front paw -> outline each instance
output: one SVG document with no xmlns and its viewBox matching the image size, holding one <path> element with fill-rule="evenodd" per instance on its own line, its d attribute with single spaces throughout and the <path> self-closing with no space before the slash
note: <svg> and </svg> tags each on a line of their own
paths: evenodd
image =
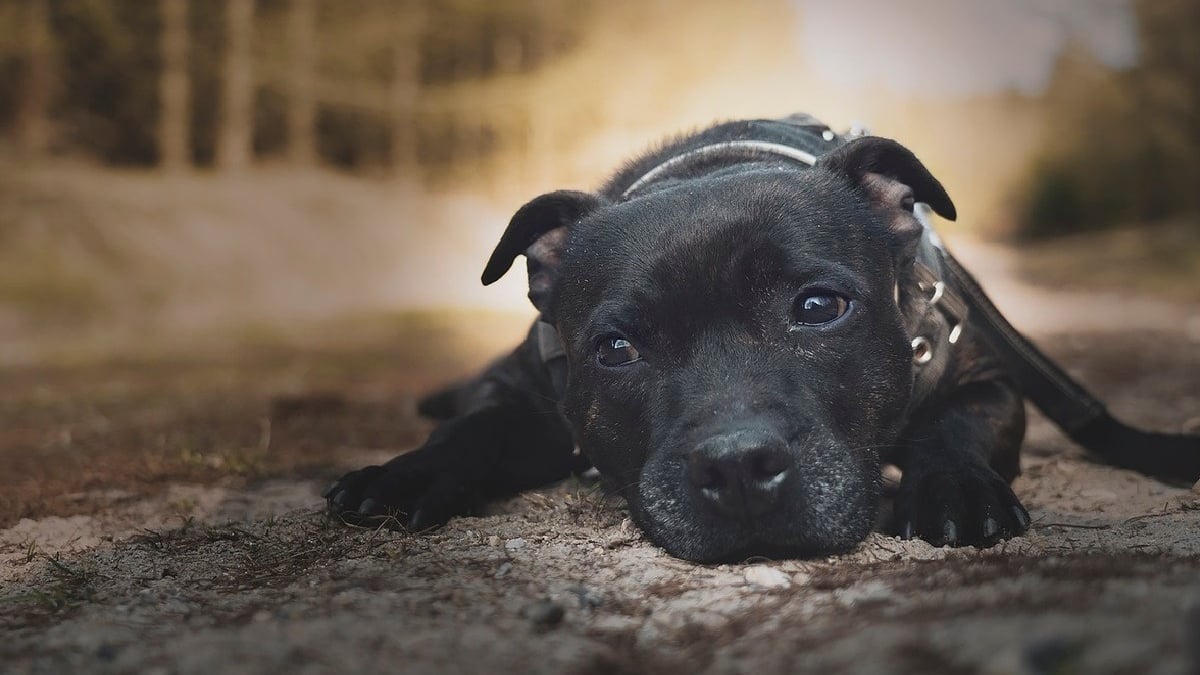
<svg viewBox="0 0 1200 675">
<path fill-rule="evenodd" d="M 454 516 L 469 512 L 473 506 L 472 493 L 464 480 L 447 467 L 440 470 L 415 457 L 402 456 L 383 466 L 370 466 L 348 473 L 328 487 L 321 495 L 327 500 L 329 511 L 348 523 L 362 525 L 393 524 L 412 531 L 419 531 L 442 525 Z"/>
<path fill-rule="evenodd" d="M 994 470 L 983 464 L 964 464 L 955 466 L 916 466 L 905 471 L 895 498 L 894 519 L 899 535 L 905 539 L 919 537 L 936 546 L 959 546 L 970 545 L 988 547 L 1004 539 L 1016 536 L 1028 529 L 1030 517 L 1009 486 Z"/>
</svg>

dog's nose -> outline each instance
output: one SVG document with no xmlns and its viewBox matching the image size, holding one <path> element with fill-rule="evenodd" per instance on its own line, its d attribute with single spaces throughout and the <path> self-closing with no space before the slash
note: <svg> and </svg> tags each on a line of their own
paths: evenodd
<svg viewBox="0 0 1200 675">
<path fill-rule="evenodd" d="M 708 439 L 695 448 L 688 458 L 688 478 L 697 494 L 724 515 L 737 518 L 753 518 L 769 511 L 779 503 L 782 486 L 794 464 L 783 439 L 773 434 L 751 431 L 741 431 Z"/>
</svg>

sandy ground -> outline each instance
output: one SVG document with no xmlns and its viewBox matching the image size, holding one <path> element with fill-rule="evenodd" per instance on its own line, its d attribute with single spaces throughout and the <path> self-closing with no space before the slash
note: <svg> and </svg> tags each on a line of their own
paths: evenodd
<svg viewBox="0 0 1200 675">
<path fill-rule="evenodd" d="M 428 427 L 409 413 L 412 395 L 454 368 L 441 361 L 414 364 L 399 348 L 344 366 L 345 355 L 300 348 L 273 365 L 187 367 L 157 364 L 167 382 L 205 372 L 204 384 L 183 390 L 152 382 L 135 366 L 133 383 L 95 391 L 96 373 L 20 371 L 13 378 L 31 393 L 0 398 L 7 428 L 5 463 L 26 473 L 50 462 L 41 493 L 19 480 L 0 517 L 0 672 L 507 672 L 1200 673 L 1200 493 L 1092 463 L 1039 416 L 1032 419 L 1018 491 L 1036 521 L 1028 534 L 988 550 L 944 549 L 875 534 L 852 554 L 827 559 L 700 566 L 673 559 L 642 539 L 619 503 L 581 480 L 521 496 L 426 535 L 349 528 L 325 516 L 316 493 L 339 471 L 384 458 L 413 443 Z M 1010 251 L 961 243 L 960 250 L 1011 316 L 1127 419 L 1164 430 L 1200 426 L 1200 309 L 1120 294 L 1045 293 L 1014 280 Z M 185 453 L 137 454 L 177 428 L 208 430 Z M 77 445 L 88 453 L 90 478 L 71 481 L 79 467 L 60 458 Z"/>
</svg>

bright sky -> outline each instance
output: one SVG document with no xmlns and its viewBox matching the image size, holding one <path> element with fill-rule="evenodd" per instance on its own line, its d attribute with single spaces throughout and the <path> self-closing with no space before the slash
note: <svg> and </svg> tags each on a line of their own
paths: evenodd
<svg viewBox="0 0 1200 675">
<path fill-rule="evenodd" d="M 801 10 L 801 53 L 810 68 L 830 80 L 858 87 L 884 86 L 905 93 L 958 95 L 988 92 L 1011 87 L 1033 94 L 1046 84 L 1054 58 L 1069 37 L 1086 46 L 1103 62 L 1113 66 L 1129 65 L 1137 59 L 1137 43 L 1134 22 L 1127 0 L 796 0 Z"/>
</svg>

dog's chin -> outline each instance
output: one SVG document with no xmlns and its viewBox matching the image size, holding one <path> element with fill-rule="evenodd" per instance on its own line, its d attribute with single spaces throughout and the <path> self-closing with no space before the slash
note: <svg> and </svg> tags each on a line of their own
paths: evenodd
<svg viewBox="0 0 1200 675">
<path fill-rule="evenodd" d="M 827 499 L 809 500 L 802 485 L 795 499 L 778 510 L 750 521 L 733 520 L 713 513 L 693 500 L 682 490 L 664 490 L 643 484 L 636 500 L 631 500 L 631 517 L 651 541 L 675 557 L 699 563 L 721 563 L 740 562 L 757 556 L 775 559 L 821 557 L 850 551 L 865 539 L 874 526 L 879 506 L 879 490 L 876 482 L 865 481 L 854 489 L 839 490 L 839 495 L 821 495 Z"/>
</svg>

